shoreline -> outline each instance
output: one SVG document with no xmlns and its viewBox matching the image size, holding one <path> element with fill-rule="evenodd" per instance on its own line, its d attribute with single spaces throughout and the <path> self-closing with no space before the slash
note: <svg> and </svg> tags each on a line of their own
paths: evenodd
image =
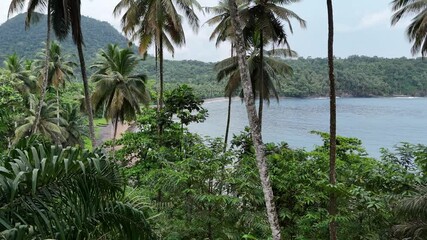
<svg viewBox="0 0 427 240">
<path fill-rule="evenodd" d="M 418 96 L 398 95 L 394 95 L 392 96 L 367 96 L 363 97 L 347 96 L 338 96 L 335 98 L 340 99 L 340 98 L 347 99 L 382 99 L 386 98 L 405 99 L 418 99 L 427 98 L 427 96 Z M 330 98 L 326 96 L 312 97 L 291 97 L 279 96 L 279 99 L 302 99 L 300 100 L 307 99 L 317 99 L 319 100 L 328 99 Z M 216 97 L 212 98 L 209 98 L 203 99 L 204 103 L 208 103 L 219 102 L 228 101 L 228 97 Z M 232 100 L 239 99 L 243 99 L 237 96 L 236 97 L 232 97 Z"/>
</svg>

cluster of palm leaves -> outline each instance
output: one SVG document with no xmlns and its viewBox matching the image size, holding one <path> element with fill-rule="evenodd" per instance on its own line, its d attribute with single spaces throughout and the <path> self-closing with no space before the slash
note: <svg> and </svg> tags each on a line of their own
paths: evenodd
<svg viewBox="0 0 427 240">
<path fill-rule="evenodd" d="M 24 60 L 15 55 L 9 56 L 4 62 L 4 67 L 0 74 L 1 81 L 8 81 L 12 82 L 16 92 L 19 93 L 23 100 L 23 105 L 19 107 L 21 118 L 16 120 L 15 125 L 15 132 L 13 142 L 15 144 L 21 139 L 32 134 L 34 129 L 36 129 L 35 133 L 43 136 L 48 140 L 57 144 L 74 145 L 83 145 L 83 137 L 87 133 L 82 115 L 77 104 L 60 104 L 61 97 L 60 93 L 66 82 L 74 79 L 73 70 L 76 64 L 68 60 L 71 57 L 62 53 L 60 45 L 55 42 L 51 42 L 48 53 L 50 61 L 48 67 L 48 85 L 56 92 L 55 97 L 51 97 L 42 102 L 40 112 L 39 120 L 36 122 L 38 108 L 35 107 L 39 104 L 41 96 L 41 85 L 45 78 L 44 74 L 46 50 L 42 50 L 34 61 L 28 60 Z"/>
<path fill-rule="evenodd" d="M 117 165 L 108 160 L 105 156 L 99 153 L 92 153 L 75 148 L 50 147 L 39 144 L 30 144 L 29 146 L 12 150 L 6 158 L 0 161 L 0 235 L 2 239 L 155 239 L 147 222 L 146 205 L 142 199 L 131 194 L 125 194 L 125 187 L 126 183 Z"/>
<path fill-rule="evenodd" d="M 420 53 L 424 58 L 427 54 L 427 2 L 423 0 L 392 0 L 392 7 L 394 14 L 392 17 L 392 25 L 396 24 L 400 21 L 406 16 L 411 15 L 415 15 L 412 20 L 407 30 L 407 35 L 409 39 L 413 44 L 411 51 L 413 55 Z"/>
<path fill-rule="evenodd" d="M 140 103 L 147 105 L 150 101 L 150 96 L 146 86 L 146 75 L 134 73 L 139 63 L 140 59 L 134 54 L 130 48 L 122 49 L 115 45 L 109 44 L 106 50 L 101 50 L 95 63 L 91 66 L 95 71 L 91 78 L 95 85 L 95 89 L 92 98 L 93 105 L 95 110 L 104 109 L 104 117 L 108 120 L 113 120 L 114 126 L 114 133 L 113 138 L 116 139 L 118 123 L 127 120 L 132 120 L 136 118 L 136 114 L 140 112 Z"/>
</svg>

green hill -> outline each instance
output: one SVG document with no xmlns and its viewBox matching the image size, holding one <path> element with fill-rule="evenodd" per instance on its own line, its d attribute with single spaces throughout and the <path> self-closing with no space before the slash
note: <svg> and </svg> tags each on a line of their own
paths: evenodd
<svg viewBox="0 0 427 240">
<path fill-rule="evenodd" d="M 46 40 L 46 16 L 42 15 L 39 22 L 31 25 L 29 29 L 25 30 L 25 14 L 19 14 L 0 25 L 0 58 L 3 58 L 8 55 L 15 53 L 22 57 L 31 58 L 44 47 L 44 43 Z M 128 44 L 126 38 L 122 35 L 108 23 L 86 17 L 82 17 L 82 27 L 84 36 L 85 46 L 84 51 L 89 63 L 95 57 L 98 50 L 105 47 L 107 43 L 115 43 L 125 47 Z M 61 43 L 61 44 L 67 53 L 78 55 L 77 54 L 76 48 L 70 37 Z"/>
<path fill-rule="evenodd" d="M 27 58 L 34 58 L 35 54 L 43 48 L 46 37 L 46 16 L 42 15 L 37 23 L 32 25 L 29 29 L 25 30 L 25 14 L 19 14 L 0 25 L 0 60 L 2 61 L 7 56 L 15 53 L 19 56 Z M 82 17 L 82 27 L 85 44 L 84 50 L 88 65 L 92 63 L 99 49 L 104 48 L 107 44 L 112 43 L 125 47 L 128 43 L 127 39 L 108 23 L 87 17 Z M 206 80 L 210 80 L 213 75 L 212 64 L 198 61 L 173 61 L 165 60 L 165 79 L 169 82 L 202 82 Z M 156 74 L 155 62 L 153 57 L 148 56 L 140 68 L 152 78 L 155 78 Z M 77 55 L 76 48 L 70 37 L 60 44 L 66 53 Z"/>
<path fill-rule="evenodd" d="M 404 95 L 413 96 L 427 96 L 427 62 L 420 59 L 409 59 L 405 58 L 393 59 L 375 57 L 354 56 L 344 59 L 336 59 L 336 72 L 338 93 L 342 96 L 356 96 L 360 97 Z M 281 80 L 277 88 L 281 96 L 299 97 L 328 96 L 327 60 L 323 58 L 301 58 L 286 61 L 294 70 L 294 76 L 290 78 Z M 15 53 L 26 58 L 34 58 L 35 54 L 42 48 L 46 37 L 46 16 L 41 17 L 38 23 L 25 30 L 25 15 L 21 14 L 0 25 L 0 60 L 6 56 Z M 179 61 L 165 60 L 164 69 L 166 88 L 171 88 L 180 83 L 190 84 L 202 97 L 216 97 L 223 96 L 223 86 L 215 82 L 214 64 L 191 60 Z M 82 26 L 85 42 L 85 55 L 89 66 L 93 61 L 98 51 L 110 43 L 114 43 L 123 47 L 127 46 L 127 39 L 108 23 L 82 16 Z M 156 65 L 153 57 L 148 56 L 146 60 L 141 62 L 141 72 L 145 73 L 152 79 L 156 79 Z M 61 43 L 67 53 L 76 54 L 76 48 L 70 38 Z"/>
</svg>

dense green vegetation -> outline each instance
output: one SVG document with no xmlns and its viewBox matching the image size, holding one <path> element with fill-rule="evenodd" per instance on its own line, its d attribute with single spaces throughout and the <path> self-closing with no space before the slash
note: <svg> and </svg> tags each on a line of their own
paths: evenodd
<svg viewBox="0 0 427 240">
<path fill-rule="evenodd" d="M 148 47 L 154 45 L 156 57 L 139 58 L 134 47 L 127 47 L 127 40 L 108 24 L 80 16 L 80 1 L 42 0 L 12 0 L 10 10 L 17 11 L 29 1 L 29 17 L 42 19 L 24 33 L 25 14 L 19 15 L 0 26 L 0 51 L 3 62 L 0 75 L 0 239 L 16 240 L 39 239 L 166 239 L 170 240 L 199 239 L 293 239 L 297 240 L 324 239 L 414 240 L 427 238 L 427 146 L 420 144 L 400 143 L 393 149 L 383 149 L 378 159 L 369 157 L 359 139 L 335 136 L 335 120 L 330 121 L 331 133 L 315 132 L 324 142 L 311 151 L 290 148 L 287 143 L 263 143 L 261 136 L 263 101 L 273 97 L 331 97 L 331 116 L 335 116 L 335 89 L 340 96 L 366 97 L 404 95 L 411 96 L 427 96 L 427 64 L 419 59 L 389 59 L 374 57 L 352 56 L 345 59 L 334 59 L 330 50 L 328 59 L 297 58 L 296 52 L 288 49 L 287 36 L 292 19 L 305 28 L 305 21 L 284 6 L 291 1 L 269 0 L 234 1 L 224 0 L 206 11 L 216 14 L 208 23 L 216 26 L 211 39 L 233 42 L 232 56 L 218 63 L 205 63 L 197 61 L 171 61 L 162 59 L 164 49 L 172 52 L 184 43 L 183 15 L 196 30 L 200 25 L 194 9 L 201 9 L 196 0 L 151 0 L 121 1 L 114 12 L 124 11 L 122 31 L 134 40 L 139 39 L 138 52 L 146 56 Z M 203 98 L 244 95 L 250 126 L 230 140 L 204 138 L 188 130 L 188 125 L 205 121 L 210 115 L 203 107 Z M 427 53 L 425 0 L 393 0 L 393 24 L 410 11 L 417 14 L 407 31 L 415 52 Z M 111 120 L 114 132 L 111 138 L 100 135 L 100 127 L 109 125 Z M 129 122 L 131 130 L 118 137 L 119 123 Z M 45 7 L 50 18 L 33 12 L 40 6 Z M 87 77 L 82 49 L 83 37 L 89 72 Z M 269 44 L 276 44 L 285 48 L 264 49 Z M 51 30 L 60 41 L 49 41 Z M 237 14 L 245 25 L 240 28 Z M 255 99 L 259 101 L 259 109 L 255 109 Z M 329 50 L 333 44 L 330 34 Z M 79 57 L 74 56 L 76 45 Z"/>
</svg>

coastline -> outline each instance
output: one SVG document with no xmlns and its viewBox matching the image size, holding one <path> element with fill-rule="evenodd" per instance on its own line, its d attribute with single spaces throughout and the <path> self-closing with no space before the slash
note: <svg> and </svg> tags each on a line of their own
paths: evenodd
<svg viewBox="0 0 427 240">
<path fill-rule="evenodd" d="M 382 99 L 386 98 L 405 99 L 414 99 L 427 98 L 427 96 L 420 96 L 400 95 L 394 95 L 390 96 L 338 96 L 335 98 L 340 99 L 340 98 L 347 99 L 376 99 L 374 98 Z M 321 100 L 325 99 L 329 99 L 329 97 L 327 96 L 321 96 L 301 97 L 293 97 L 279 96 L 279 99 L 302 99 L 300 100 L 307 99 L 317 99 Z M 204 103 L 223 102 L 228 101 L 228 97 L 215 97 L 213 98 L 209 98 L 203 99 Z M 238 99 L 242 99 L 240 97 L 236 96 L 237 97 L 232 97 L 232 100 Z"/>
</svg>

